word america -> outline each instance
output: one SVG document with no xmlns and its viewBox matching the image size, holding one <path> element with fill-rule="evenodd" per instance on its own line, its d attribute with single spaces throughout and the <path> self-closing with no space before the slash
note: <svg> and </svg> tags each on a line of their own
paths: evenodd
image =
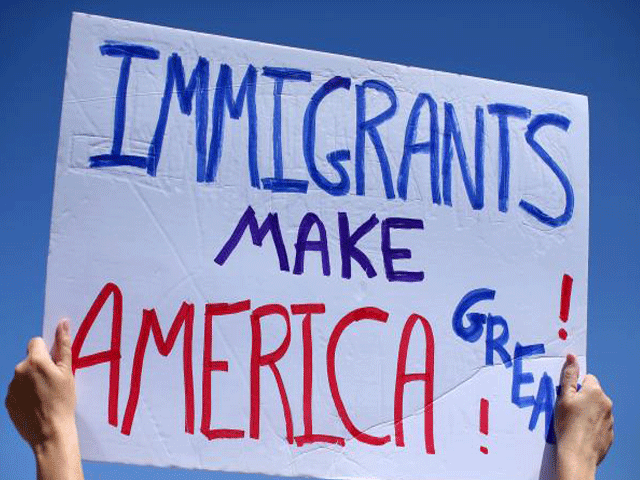
<svg viewBox="0 0 640 480">
<path fill-rule="evenodd" d="M 99 47 L 102 55 L 122 58 L 116 95 L 113 143 L 110 153 L 91 156 L 89 160 L 92 168 L 127 166 L 146 169 L 148 175 L 155 176 L 159 165 L 172 97 L 175 89 L 181 113 L 190 116 L 195 102 L 196 178 L 198 182 L 215 182 L 222 154 L 224 132 L 225 108 L 231 119 L 239 119 L 245 110 L 248 124 L 247 145 L 248 167 L 251 186 L 277 192 L 307 193 L 309 181 L 285 177 L 282 156 L 282 105 L 285 82 L 312 82 L 312 72 L 298 69 L 264 66 L 261 75 L 273 81 L 273 114 L 271 119 L 273 152 L 273 177 L 260 178 L 257 153 L 258 120 L 256 104 L 256 89 L 259 76 L 255 66 L 248 64 L 234 100 L 233 71 L 229 65 L 221 62 L 213 96 L 211 136 L 208 153 L 207 146 L 210 64 L 206 58 L 200 57 L 187 82 L 181 57 L 176 52 L 168 57 L 165 86 L 156 127 L 146 156 L 122 154 L 123 135 L 125 128 L 127 90 L 132 60 L 159 60 L 160 52 L 149 46 L 113 42 L 106 42 Z M 406 201 L 412 157 L 417 154 L 429 155 L 430 187 L 432 204 L 452 206 L 452 167 L 454 152 L 458 159 L 465 190 L 472 209 L 481 210 L 484 205 L 485 107 L 478 105 L 475 110 L 475 167 L 472 175 L 455 109 L 452 103 L 444 102 L 444 129 L 441 133 L 437 103 L 429 93 L 419 93 L 416 97 L 406 123 L 402 157 L 396 181 L 392 178 L 389 159 L 378 128 L 397 114 L 398 100 L 393 87 L 379 79 L 367 79 L 355 86 L 355 195 L 365 195 L 365 144 L 368 137 L 374 147 L 387 200 L 398 196 Z M 517 205 L 526 213 L 546 225 L 557 227 L 567 224 L 573 215 L 574 195 L 570 180 L 559 165 L 536 139 L 537 132 L 546 127 L 568 130 L 571 119 L 555 113 L 533 114 L 527 107 L 502 103 L 493 103 L 486 106 L 486 111 L 498 119 L 498 207 L 500 212 L 508 212 L 510 183 L 510 121 L 528 121 L 525 137 L 526 143 L 552 172 L 562 186 L 565 196 L 563 212 L 550 213 L 522 198 Z M 321 189 L 334 197 L 351 193 L 351 180 L 343 164 L 352 158 L 350 149 L 338 149 L 327 154 L 326 159 L 338 181 L 327 178 L 317 167 L 315 151 L 317 111 L 324 99 L 337 90 L 351 90 L 352 79 L 335 75 L 318 87 L 310 96 L 304 115 L 302 130 L 302 152 L 310 179 Z M 388 98 L 388 107 L 381 112 L 371 113 L 366 97 L 373 91 Z M 418 141 L 418 123 L 423 115 L 429 121 L 429 141 Z"/>
<path fill-rule="evenodd" d="M 234 303 L 209 303 L 205 304 L 204 340 L 202 374 L 202 413 L 200 431 L 208 440 L 245 438 L 245 430 L 234 428 L 212 428 L 212 372 L 229 372 L 228 360 L 213 359 L 213 322 L 220 317 L 245 313 L 249 318 L 251 337 L 250 364 L 250 407 L 248 436 L 257 441 L 260 437 L 261 373 L 267 366 L 276 381 L 282 404 L 287 443 L 300 446 L 312 443 L 327 443 L 345 446 L 345 439 L 339 436 L 315 433 L 312 424 L 312 397 L 313 347 L 311 321 L 326 312 L 325 303 L 292 304 L 289 308 L 280 304 L 267 304 L 252 308 L 250 299 Z M 107 283 L 99 293 L 79 327 L 72 345 L 72 372 L 102 364 L 109 364 L 108 413 L 108 424 L 118 427 L 118 408 L 123 308 L 123 296 L 117 284 Z M 195 305 L 183 301 L 165 337 L 155 309 L 144 309 L 133 360 L 129 395 L 121 427 L 121 434 L 130 435 L 140 394 L 142 373 L 150 335 L 152 335 L 158 352 L 167 357 L 174 348 L 179 332 L 183 331 L 183 371 L 185 406 L 184 428 L 187 434 L 194 434 L 194 384 L 192 358 Z M 435 454 L 433 426 L 434 338 L 431 326 L 425 317 L 412 313 L 405 322 L 399 342 L 393 408 L 395 445 L 404 447 L 403 407 L 405 388 L 408 383 L 421 382 L 424 386 L 424 439 L 426 454 Z M 336 352 L 343 332 L 348 329 L 357 329 L 356 323 L 363 321 L 387 322 L 390 313 L 376 307 L 368 306 L 352 310 L 342 317 L 334 327 L 326 347 L 326 374 L 332 398 L 338 415 L 349 434 L 362 443 L 378 446 L 391 442 L 391 435 L 375 436 L 358 429 L 352 420 L 342 399 L 337 379 Z M 302 324 L 303 365 L 303 434 L 294 436 L 292 414 L 286 387 L 278 366 L 291 344 L 291 316 L 300 316 Z M 91 354 L 81 355 L 85 340 L 108 299 L 112 297 L 111 336 L 109 349 Z M 274 351 L 263 352 L 262 324 L 267 317 L 277 317 L 286 327 L 284 339 Z M 424 371 L 411 373 L 406 372 L 408 350 L 412 335 L 425 335 Z"/>
</svg>

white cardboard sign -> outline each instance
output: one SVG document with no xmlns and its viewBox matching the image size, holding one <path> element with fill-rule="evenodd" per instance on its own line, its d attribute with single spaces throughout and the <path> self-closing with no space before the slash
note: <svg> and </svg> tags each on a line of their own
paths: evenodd
<svg viewBox="0 0 640 480">
<path fill-rule="evenodd" d="M 574 351 L 585 369 L 588 235 L 588 108 L 586 96 L 93 16 L 75 14 L 72 21 L 57 163 L 47 276 L 44 333 L 50 339 L 60 316 L 72 319 L 82 455 L 85 459 L 166 466 L 319 477 L 401 479 L 536 478 L 548 475 L 551 414 L 564 353 Z"/>
</svg>

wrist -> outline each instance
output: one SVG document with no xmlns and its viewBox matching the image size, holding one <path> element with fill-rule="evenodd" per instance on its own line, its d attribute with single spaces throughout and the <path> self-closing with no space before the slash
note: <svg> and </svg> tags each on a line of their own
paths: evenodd
<svg viewBox="0 0 640 480">
<path fill-rule="evenodd" d="M 577 452 L 568 448 L 564 448 L 558 444 L 556 463 L 557 461 L 557 480 L 591 480 L 595 479 L 595 475 L 597 463 L 595 455 L 589 455 L 585 452 Z"/>
<path fill-rule="evenodd" d="M 44 428 L 38 440 L 31 445 L 35 455 L 44 455 L 55 450 L 73 443 L 77 444 L 77 431 L 75 422 L 75 418 L 71 416 L 48 421 L 47 428 Z"/>
<path fill-rule="evenodd" d="M 52 427 L 50 431 L 43 440 L 32 446 L 36 460 L 38 475 L 38 479 L 47 480 L 52 479 L 78 479 L 82 478 L 82 470 L 78 436 L 74 419 L 70 421 L 60 422 Z"/>
</svg>

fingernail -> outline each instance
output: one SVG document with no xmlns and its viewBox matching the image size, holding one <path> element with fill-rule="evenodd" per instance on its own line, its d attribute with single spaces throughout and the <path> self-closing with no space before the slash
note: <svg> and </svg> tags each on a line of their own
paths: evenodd
<svg viewBox="0 0 640 480">
<path fill-rule="evenodd" d="M 68 319 L 64 319 L 62 322 L 62 326 L 63 330 L 66 334 L 69 334 L 70 330 L 70 323 Z"/>
<path fill-rule="evenodd" d="M 566 359 L 566 360 L 569 365 L 576 363 L 576 359 L 575 355 L 571 354 L 567 354 Z"/>
</svg>

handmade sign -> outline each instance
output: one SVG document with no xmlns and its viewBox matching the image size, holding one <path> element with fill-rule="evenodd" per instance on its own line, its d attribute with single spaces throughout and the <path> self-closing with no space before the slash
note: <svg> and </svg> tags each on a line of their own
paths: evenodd
<svg viewBox="0 0 640 480">
<path fill-rule="evenodd" d="M 583 96 L 445 73 L 85 15 L 73 15 L 56 172 L 46 291 L 45 337 L 51 339 L 59 317 L 71 318 L 82 454 L 84 459 L 297 476 L 394 479 L 545 478 L 553 440 L 552 415 L 563 354 L 572 351 L 585 369 L 587 310 L 588 185 L 588 105 Z"/>
</svg>

